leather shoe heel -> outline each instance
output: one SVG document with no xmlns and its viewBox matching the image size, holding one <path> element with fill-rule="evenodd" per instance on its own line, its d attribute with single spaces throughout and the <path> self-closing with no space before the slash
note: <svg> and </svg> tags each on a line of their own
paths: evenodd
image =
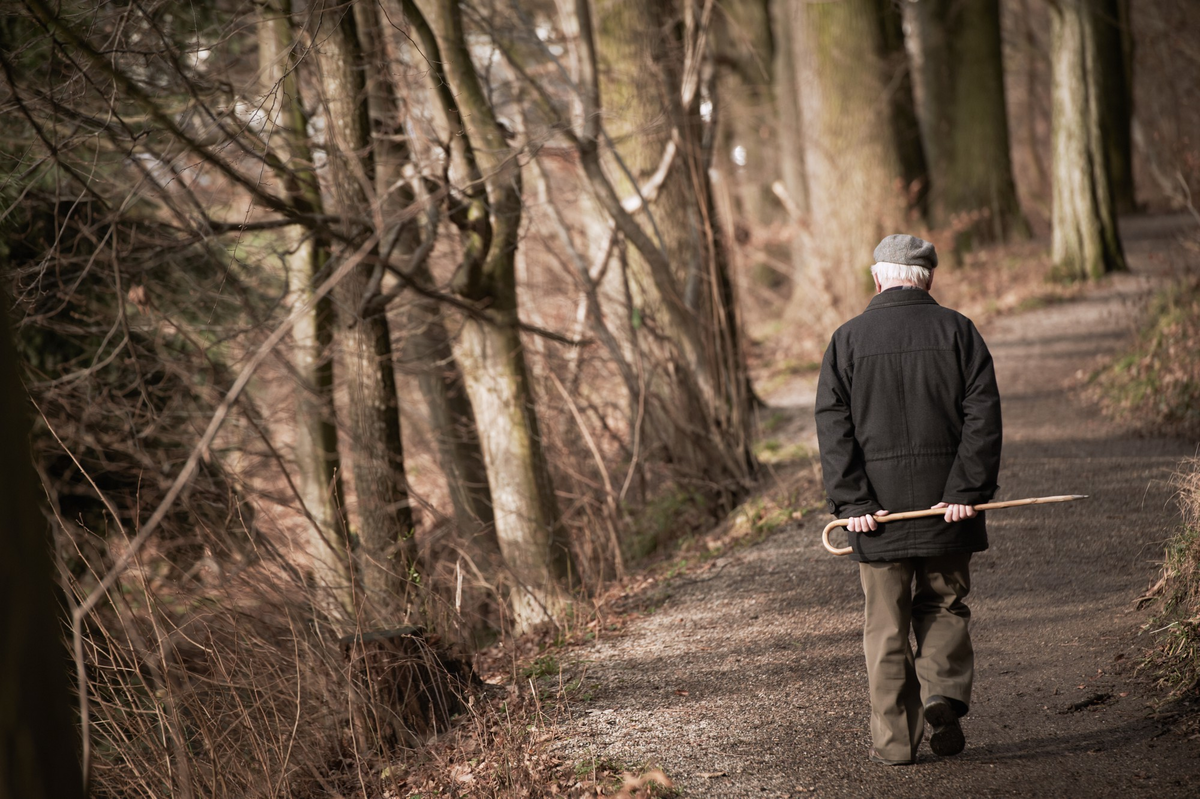
<svg viewBox="0 0 1200 799">
<path fill-rule="evenodd" d="M 960 725 L 957 712 L 947 698 L 933 695 L 925 705 L 924 711 L 926 720 L 933 729 L 929 742 L 932 750 L 938 756 L 952 756 L 961 753 L 965 747 L 965 738 Z"/>
</svg>

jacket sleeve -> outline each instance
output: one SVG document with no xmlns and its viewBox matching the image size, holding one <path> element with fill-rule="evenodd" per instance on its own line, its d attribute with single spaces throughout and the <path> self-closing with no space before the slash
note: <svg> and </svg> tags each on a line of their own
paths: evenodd
<svg viewBox="0 0 1200 799">
<path fill-rule="evenodd" d="M 839 369 L 835 342 L 831 341 L 825 354 L 819 379 L 816 400 L 816 423 L 824 483 L 831 513 L 841 518 L 871 514 L 882 509 L 873 494 L 866 474 L 863 453 L 855 438 L 855 428 L 852 416 L 849 390 Z"/>
<path fill-rule="evenodd" d="M 997 491 L 1002 442 L 1002 427 L 1000 399 L 991 355 L 976 328 L 970 324 L 967 344 L 963 352 L 964 397 L 962 406 L 963 426 L 957 453 L 942 496 L 943 501 L 954 504 L 977 504 L 991 500 Z"/>
</svg>

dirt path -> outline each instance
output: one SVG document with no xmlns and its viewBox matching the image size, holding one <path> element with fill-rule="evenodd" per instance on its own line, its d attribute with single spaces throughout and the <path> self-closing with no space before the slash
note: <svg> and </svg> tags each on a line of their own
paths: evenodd
<svg viewBox="0 0 1200 799">
<path fill-rule="evenodd" d="M 924 748 L 917 766 L 889 769 L 868 763 L 867 692 L 861 649 L 861 596 L 855 564 L 826 554 L 818 541 L 824 515 L 788 527 L 757 546 L 734 551 L 705 573 L 670 581 L 656 611 L 615 638 L 574 652 L 595 700 L 576 707 L 561 731 L 571 737 L 559 754 L 577 762 L 590 757 L 663 767 L 688 797 L 825 796 L 1200 796 L 1200 738 L 1150 710 L 1157 694 L 1134 669 L 1148 640 L 1137 633 L 1150 615 L 1132 603 L 1154 576 L 1166 533 L 1177 521 L 1169 479 L 1181 458 L 1196 454 L 1195 441 L 1139 438 L 1096 415 L 1073 390 L 1079 378 L 1126 342 L 1155 274 L 1172 267 L 1158 222 L 1130 224 L 1125 237 L 1135 272 L 1077 300 L 998 320 L 983 329 L 995 356 L 1004 406 L 1006 436 L 999 498 L 1062 493 L 1090 493 L 1088 502 L 997 512 L 990 518 L 992 548 L 975 559 L 971 600 L 978 675 L 972 713 L 963 721 L 969 748 L 957 758 L 938 759 Z M 809 398 L 810 392 L 794 385 L 771 400 Z"/>
</svg>

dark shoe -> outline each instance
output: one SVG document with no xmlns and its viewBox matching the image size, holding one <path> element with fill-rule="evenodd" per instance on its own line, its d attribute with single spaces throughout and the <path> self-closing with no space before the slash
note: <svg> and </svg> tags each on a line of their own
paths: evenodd
<svg viewBox="0 0 1200 799">
<path fill-rule="evenodd" d="M 872 747 L 869 752 L 869 760 L 875 763 L 888 766 L 896 766 L 911 765 L 915 762 L 912 760 L 889 760 L 884 758 Z"/>
<path fill-rule="evenodd" d="M 933 728 L 929 743 L 932 750 L 938 756 L 952 756 L 961 753 L 965 747 L 965 738 L 959 722 L 958 712 L 946 697 L 932 695 L 924 706 L 925 721 Z"/>
</svg>

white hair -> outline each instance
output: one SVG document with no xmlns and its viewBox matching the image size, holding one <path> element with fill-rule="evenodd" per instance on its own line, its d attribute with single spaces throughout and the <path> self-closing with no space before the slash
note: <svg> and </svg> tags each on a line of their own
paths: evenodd
<svg viewBox="0 0 1200 799">
<path fill-rule="evenodd" d="M 931 269 L 922 266 L 884 262 L 878 262 L 871 267 L 871 272 L 881 284 L 894 283 L 908 283 L 928 290 L 931 278 Z"/>
</svg>

